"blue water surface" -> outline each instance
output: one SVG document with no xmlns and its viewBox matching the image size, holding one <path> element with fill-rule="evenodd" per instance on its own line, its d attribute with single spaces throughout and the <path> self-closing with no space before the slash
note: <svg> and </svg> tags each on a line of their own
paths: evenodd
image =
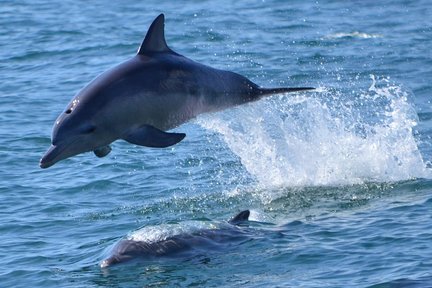
<svg viewBox="0 0 432 288">
<path fill-rule="evenodd" d="M 0 3 L 0 152 L 2 161 L 0 172 L 0 287 L 160 287 L 181 286 L 218 287 L 432 287 L 432 81 L 432 4 L 428 1 L 187 1 L 4 1 Z M 39 169 L 39 160 L 49 146 L 52 124 L 74 95 L 94 77 L 135 54 L 151 22 L 160 13 L 165 13 L 167 43 L 174 51 L 212 67 L 235 71 L 266 87 L 315 86 L 315 92 L 275 96 L 229 110 L 202 116 L 175 129 L 188 135 L 180 144 L 165 149 L 143 148 L 118 140 L 107 157 L 99 159 L 90 152 L 67 159 L 48 169 Z M 195 225 L 217 226 L 243 209 L 251 209 L 251 224 L 242 228 L 247 240 L 193 252 L 184 257 L 165 257 L 100 269 L 99 264 L 120 239 L 149 227 L 149 236 L 175 234 L 174 226 L 186 231 Z"/>
</svg>

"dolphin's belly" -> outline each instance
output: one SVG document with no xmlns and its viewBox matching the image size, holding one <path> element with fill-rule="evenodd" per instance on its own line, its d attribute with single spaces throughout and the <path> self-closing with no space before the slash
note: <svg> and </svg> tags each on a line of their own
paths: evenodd
<svg viewBox="0 0 432 288">
<path fill-rule="evenodd" d="M 203 113 L 214 112 L 245 103 L 244 96 L 244 91 L 234 91 L 220 79 L 208 77 L 212 81 L 205 82 L 197 76 L 197 83 L 190 81 L 185 81 L 180 85 L 175 85 L 176 88 L 173 92 L 171 88 L 156 95 L 154 94 L 146 95 L 146 103 L 152 104 L 142 109 L 143 121 L 156 127 L 162 130 L 170 130 L 194 118 Z M 207 85 L 202 85 L 204 83 Z"/>
<path fill-rule="evenodd" d="M 179 126 L 188 121 L 194 118 L 200 114 L 207 111 L 209 107 L 206 106 L 205 99 L 203 96 L 190 95 L 177 93 L 170 93 L 165 95 L 159 95 L 147 102 L 153 103 L 150 106 L 143 108 L 140 113 L 142 116 L 142 122 L 153 126 L 164 131 L 172 129 Z"/>
</svg>

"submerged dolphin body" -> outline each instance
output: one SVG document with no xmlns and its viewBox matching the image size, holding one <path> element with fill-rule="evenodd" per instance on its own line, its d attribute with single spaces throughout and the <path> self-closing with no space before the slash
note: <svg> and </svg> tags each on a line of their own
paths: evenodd
<svg viewBox="0 0 432 288">
<path fill-rule="evenodd" d="M 104 157 L 111 151 L 110 144 L 116 140 L 121 139 L 136 145 L 161 148 L 170 146 L 180 142 L 186 135 L 182 133 L 170 133 L 164 132 L 180 125 L 202 113 L 216 111 L 257 100 L 267 95 L 314 89 L 309 87 L 297 88 L 261 88 L 243 76 L 232 72 L 215 69 L 195 62 L 173 51 L 167 46 L 164 35 L 164 15 L 160 14 L 152 23 L 142 44 L 134 57 L 103 73 L 82 89 L 72 100 L 54 124 L 52 135 L 52 145 L 40 161 L 40 168 L 47 168 L 59 161 L 86 152 L 93 151 L 97 157 Z"/>
<path fill-rule="evenodd" d="M 218 229 L 203 229 L 190 233 L 174 235 L 162 240 L 152 242 L 140 241 L 129 239 L 124 239 L 116 244 L 111 252 L 111 256 L 100 263 L 100 267 L 104 268 L 116 264 L 139 258 L 144 259 L 163 256 L 173 256 L 179 253 L 189 251 L 193 249 L 209 249 L 216 248 L 224 243 L 243 240 L 246 236 L 242 235 L 242 230 L 236 226 L 244 222 L 248 221 L 250 213 L 249 209 L 241 212 L 228 222 L 228 225 Z"/>
</svg>

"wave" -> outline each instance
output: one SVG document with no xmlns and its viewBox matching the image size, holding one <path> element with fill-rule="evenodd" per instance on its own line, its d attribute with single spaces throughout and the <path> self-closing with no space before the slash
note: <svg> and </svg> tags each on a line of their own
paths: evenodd
<svg viewBox="0 0 432 288">
<path fill-rule="evenodd" d="M 384 36 L 380 34 L 371 34 L 355 31 L 353 32 L 347 33 L 343 33 L 343 32 L 331 34 L 324 37 L 326 39 L 332 39 L 351 38 L 369 39 L 374 38 L 381 38 Z"/>
</svg>

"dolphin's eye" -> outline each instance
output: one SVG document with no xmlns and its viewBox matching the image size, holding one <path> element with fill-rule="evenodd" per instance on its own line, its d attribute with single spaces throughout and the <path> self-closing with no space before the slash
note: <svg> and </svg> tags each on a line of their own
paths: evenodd
<svg viewBox="0 0 432 288">
<path fill-rule="evenodd" d="M 66 114 L 70 114 L 72 111 L 72 109 L 70 108 L 65 111 Z"/>
</svg>

